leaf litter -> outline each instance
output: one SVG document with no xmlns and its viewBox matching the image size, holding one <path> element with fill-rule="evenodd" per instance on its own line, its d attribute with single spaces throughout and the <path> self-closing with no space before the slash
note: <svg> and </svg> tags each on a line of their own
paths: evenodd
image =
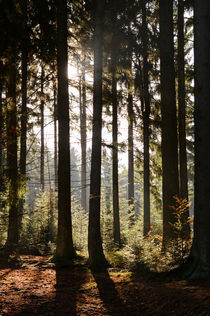
<svg viewBox="0 0 210 316">
<path fill-rule="evenodd" d="M 108 316 L 115 315 L 136 315 L 140 316 L 151 315 L 193 315 L 197 316 L 204 315 L 210 315 L 210 284 L 209 280 L 197 283 L 192 283 L 168 278 L 166 274 L 155 275 L 144 271 L 139 271 L 136 273 L 110 270 L 102 272 L 91 272 L 86 265 L 79 264 L 63 266 L 50 262 L 48 256 L 20 256 L 21 264 L 16 266 L 11 264 L 0 258 L 0 316 L 7 315 L 84 315 L 104 315 Z"/>
</svg>

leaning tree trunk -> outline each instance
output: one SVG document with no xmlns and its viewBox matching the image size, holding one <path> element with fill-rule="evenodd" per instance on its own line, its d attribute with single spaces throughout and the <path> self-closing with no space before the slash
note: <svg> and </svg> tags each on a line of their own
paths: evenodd
<svg viewBox="0 0 210 316">
<path fill-rule="evenodd" d="M 183 0 L 179 0 L 178 5 L 178 116 L 179 138 L 179 161 L 180 169 L 179 167 L 180 190 L 180 195 L 181 199 L 186 200 L 186 204 L 188 201 L 188 185 L 187 164 L 186 141 L 186 115 L 185 92 L 185 72 L 184 65 L 185 67 L 184 52 L 184 4 Z M 181 217 L 183 225 L 182 234 L 183 238 L 190 238 L 190 228 L 188 220 L 189 214 L 189 206 Z"/>
<path fill-rule="evenodd" d="M 6 244 L 7 247 L 12 250 L 16 248 L 18 241 L 19 234 L 18 233 L 18 177 L 17 154 L 17 120 L 16 97 L 16 57 L 14 51 L 11 50 L 8 65 L 8 82 L 7 105 L 7 166 L 8 188 L 9 194 L 8 198 L 9 210 L 9 215 L 8 232 Z"/>
<path fill-rule="evenodd" d="M 195 29 L 195 43 L 194 47 L 195 65 L 195 110 L 194 114 L 195 124 L 195 185 L 194 222 L 194 238 L 189 261 L 184 270 L 184 277 L 187 277 L 191 279 L 204 278 L 210 275 L 210 206 L 209 191 L 210 193 L 210 170 L 209 166 L 210 158 L 210 149 L 209 144 L 210 132 L 209 128 L 210 124 L 210 102 L 209 98 L 210 84 L 210 31 L 210 2 L 207 0 L 200 1 L 196 0 L 194 1 Z"/>
<path fill-rule="evenodd" d="M 149 83 L 149 77 L 148 70 L 149 72 L 148 61 L 148 37 L 147 32 L 148 32 L 147 28 L 146 9 L 146 4 L 145 0 L 142 0 L 142 32 L 143 54 L 143 93 L 144 97 L 143 120 L 143 132 L 144 154 L 144 236 L 146 236 L 150 230 L 150 165 L 149 142 L 149 126 L 150 106 Z"/>
<path fill-rule="evenodd" d="M 166 246 L 167 242 L 176 238 L 175 230 L 171 226 L 175 221 L 174 210 L 170 207 L 174 205 L 174 196 L 179 195 L 178 166 L 178 151 L 177 128 L 176 105 L 175 82 L 174 57 L 173 28 L 173 1 L 162 0 L 164 1 L 159 1 L 160 7 L 160 58 L 161 80 L 161 104 L 162 126 L 162 185 L 163 207 L 163 246 Z"/>
<path fill-rule="evenodd" d="M 58 228 L 57 239 L 56 258 L 60 260 L 73 258 L 75 255 L 75 251 L 73 246 L 72 231 L 71 208 L 71 197 L 70 174 L 70 165 L 69 122 L 69 104 L 68 81 L 68 74 L 67 70 L 68 65 L 67 26 L 67 4 L 66 0 L 57 0 L 57 56 L 58 78 L 58 148 L 59 152 L 58 163 Z"/>
<path fill-rule="evenodd" d="M 95 5 L 96 5 L 95 10 L 94 47 L 94 75 L 93 98 L 93 120 L 92 143 L 91 168 L 90 179 L 90 188 L 89 211 L 88 241 L 89 261 L 90 266 L 95 269 L 101 269 L 108 264 L 107 263 L 103 252 L 102 243 L 100 223 L 100 211 L 101 189 L 101 150 L 102 128 L 102 47 L 103 25 L 103 18 L 105 1 L 96 0 Z"/>
</svg>

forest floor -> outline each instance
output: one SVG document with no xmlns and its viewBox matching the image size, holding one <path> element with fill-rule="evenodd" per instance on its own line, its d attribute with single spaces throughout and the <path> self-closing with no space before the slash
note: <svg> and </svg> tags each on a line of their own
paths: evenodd
<svg viewBox="0 0 210 316">
<path fill-rule="evenodd" d="M 153 273 L 144 271 L 136 273 L 127 271 L 118 271 L 114 269 L 110 269 L 106 272 L 96 273 L 91 272 L 87 266 L 78 261 L 74 265 L 58 266 L 51 262 L 47 256 L 21 256 L 19 265 L 7 262 L 0 258 L 0 315 L 82 315 L 84 316 L 89 315 L 93 316 L 98 315 L 137 315 L 141 316 L 150 315 L 165 315 L 169 316 L 176 315 L 210 315 L 210 281 L 192 283 L 173 279 L 164 273 Z"/>
</svg>

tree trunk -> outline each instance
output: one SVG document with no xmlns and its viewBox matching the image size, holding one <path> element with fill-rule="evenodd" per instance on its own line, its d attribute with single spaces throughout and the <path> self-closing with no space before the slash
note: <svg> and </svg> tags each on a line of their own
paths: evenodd
<svg viewBox="0 0 210 316">
<path fill-rule="evenodd" d="M 144 98 L 143 121 L 143 130 L 144 152 L 144 236 L 146 236 L 150 230 L 150 164 L 149 143 L 149 129 L 150 103 L 149 86 L 148 61 L 148 52 L 147 54 L 148 46 L 148 42 L 146 12 L 146 1 L 144 0 L 142 2 L 142 32 L 143 54 L 143 92 Z"/>
<path fill-rule="evenodd" d="M 44 69 L 42 65 L 41 70 L 41 101 L 40 105 L 41 123 L 41 144 L 40 167 L 40 177 L 41 191 L 44 191 L 44 184 L 45 186 L 44 179 L 44 99 L 43 101 L 44 93 Z"/>
<path fill-rule="evenodd" d="M 86 91 L 85 70 L 85 56 L 84 58 L 82 68 L 81 92 L 80 113 L 80 125 L 81 145 L 81 153 L 82 159 L 81 164 L 82 162 L 81 171 L 81 184 L 82 188 L 81 193 L 81 205 L 83 209 L 87 211 L 87 173 L 86 156 L 87 146 L 86 117 Z"/>
<path fill-rule="evenodd" d="M 103 25 L 103 18 L 105 1 L 96 0 L 95 5 L 95 15 L 94 38 L 94 75 L 93 98 L 93 120 L 92 143 L 91 168 L 90 179 L 90 188 L 89 211 L 88 241 L 89 261 L 90 266 L 95 269 L 103 269 L 107 264 L 103 251 L 102 244 L 100 224 L 100 211 L 101 189 L 101 149 L 102 127 L 102 47 Z"/>
<path fill-rule="evenodd" d="M 10 52 L 8 67 L 8 83 L 7 106 L 7 170 L 9 194 L 8 198 L 9 208 L 9 215 L 8 232 L 6 244 L 7 247 L 12 250 L 16 248 L 18 241 L 19 234 L 18 233 L 18 177 L 17 154 L 17 120 L 16 97 L 16 60 L 14 51 Z"/>
<path fill-rule="evenodd" d="M 55 190 L 57 193 L 58 179 L 58 163 L 57 154 L 58 150 L 57 141 L 57 113 L 58 109 L 57 111 L 56 93 L 56 86 L 54 86 L 54 175 L 55 181 L 54 179 Z"/>
<path fill-rule="evenodd" d="M 176 104 L 175 85 L 174 56 L 173 29 L 173 1 L 165 1 L 159 1 L 160 7 L 160 58 L 161 80 L 161 104 L 162 126 L 162 168 L 163 212 L 163 246 L 166 246 L 167 242 L 175 238 L 176 238 L 175 232 L 171 225 L 175 222 L 174 210 L 170 207 L 175 205 L 174 196 L 179 195 L 178 166 L 178 152 L 177 129 Z"/>
<path fill-rule="evenodd" d="M 3 165 L 3 102 L 2 98 L 3 88 L 3 77 L 2 70 L 3 64 L 1 60 L 0 63 L 0 192 L 3 192 L 4 190 L 4 182 Z"/>
<path fill-rule="evenodd" d="M 57 1 L 57 56 L 58 78 L 58 147 L 59 151 L 58 164 L 58 225 L 57 242 L 56 255 L 57 259 L 62 260 L 68 258 L 73 258 L 75 255 L 75 251 L 73 246 L 72 231 L 71 208 L 71 196 L 70 173 L 70 159 L 69 128 L 69 104 L 68 81 L 68 60 L 67 31 L 67 4 L 66 0 Z"/>
<path fill-rule="evenodd" d="M 132 225 L 134 222 L 134 164 L 133 145 L 133 130 L 134 122 L 133 103 L 133 97 L 131 92 L 129 90 L 128 97 L 128 201 L 130 217 L 130 224 Z M 129 88 L 130 90 L 130 85 Z"/>
<path fill-rule="evenodd" d="M 190 279 L 205 278 L 210 275 L 210 211 L 209 213 L 210 205 L 209 193 L 210 191 L 210 170 L 209 166 L 210 156 L 210 149 L 209 144 L 210 132 L 209 128 L 210 124 L 210 102 L 209 98 L 210 84 L 210 31 L 210 2 L 207 0 L 200 1 L 196 0 L 194 2 L 195 26 L 195 43 L 194 47 L 195 65 L 195 110 L 194 114 L 195 124 L 195 179 L 194 228 L 194 236 L 189 263 L 186 268 L 184 273 L 184 277 L 189 277 Z"/>
<path fill-rule="evenodd" d="M 119 206 L 119 190 L 118 167 L 118 108 L 117 91 L 116 68 L 116 60 L 115 56 L 116 52 L 112 52 L 112 112 L 112 143 L 113 147 L 112 152 L 112 185 L 113 191 L 112 189 L 113 205 L 113 233 L 114 241 L 119 248 L 121 247 L 120 230 Z"/>
<path fill-rule="evenodd" d="M 28 71 L 27 67 L 28 59 L 27 35 L 27 33 L 22 44 L 21 68 L 22 74 L 21 93 L 22 97 L 21 116 L 21 129 L 20 150 L 20 176 L 22 185 L 21 188 L 21 197 L 19 201 L 19 214 L 18 218 L 19 224 L 19 230 L 21 230 L 23 214 L 24 213 L 24 209 L 26 189 L 26 165 L 27 143 L 26 141 L 27 137 L 27 77 Z M 27 27 L 27 20 L 25 20 L 25 27 Z M 25 15 L 26 13 L 26 7 L 25 9 Z"/>
<path fill-rule="evenodd" d="M 178 111 L 179 141 L 179 162 L 180 166 L 179 170 L 180 188 L 180 198 L 185 199 L 188 203 L 188 185 L 187 164 L 186 141 L 186 120 L 185 122 L 186 115 L 185 92 L 185 72 L 184 67 L 185 63 L 184 56 L 184 4 L 183 0 L 179 0 L 178 5 Z M 188 238 L 190 237 L 190 229 L 189 222 L 187 225 L 187 221 L 189 216 L 189 207 L 186 211 L 182 216 L 183 228 L 182 233 L 183 237 Z"/>
</svg>

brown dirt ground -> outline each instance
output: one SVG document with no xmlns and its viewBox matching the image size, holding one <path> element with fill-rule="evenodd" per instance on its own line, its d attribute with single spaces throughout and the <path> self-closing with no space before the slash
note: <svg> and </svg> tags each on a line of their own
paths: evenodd
<svg viewBox="0 0 210 316">
<path fill-rule="evenodd" d="M 79 264 L 64 266 L 57 266 L 53 263 L 49 262 L 49 257 L 31 256 L 21 256 L 21 265 L 17 266 L 4 262 L 3 258 L 0 258 L 0 315 L 80 315 L 84 316 L 89 315 L 93 316 L 98 315 L 136 315 L 140 316 L 151 315 L 165 315 L 169 316 L 176 315 L 210 315 L 210 281 L 195 283 L 190 283 L 186 281 L 181 281 L 169 278 L 166 274 L 158 274 L 142 272 L 135 273 L 115 271 L 110 269 L 109 272 L 93 273 L 84 265 Z"/>
</svg>

